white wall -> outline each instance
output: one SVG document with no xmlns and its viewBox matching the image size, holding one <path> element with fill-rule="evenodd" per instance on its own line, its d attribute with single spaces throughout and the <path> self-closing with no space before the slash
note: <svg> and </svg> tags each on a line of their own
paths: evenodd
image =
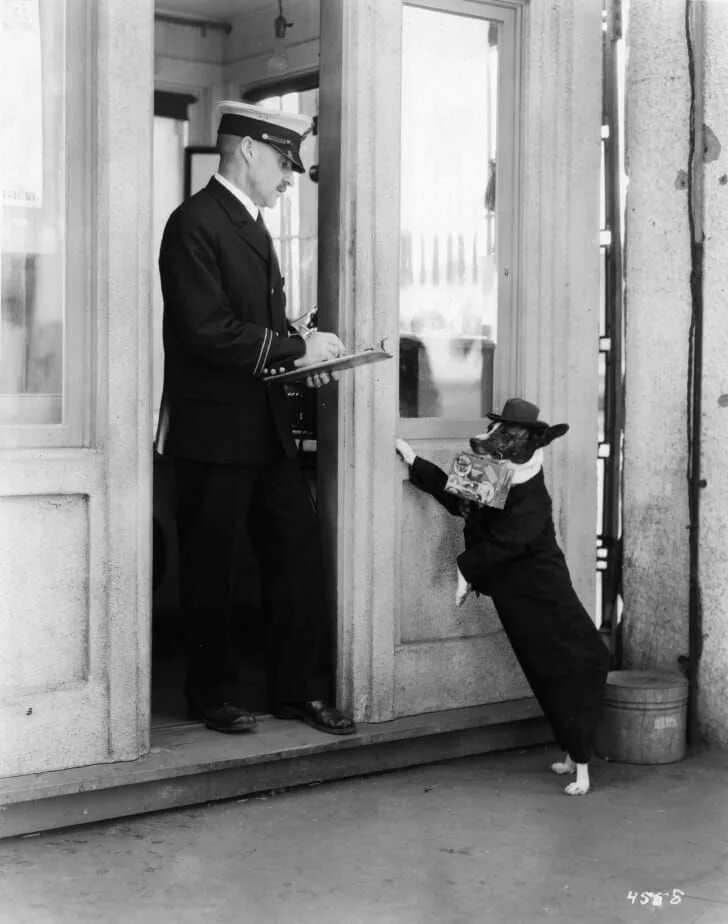
<svg viewBox="0 0 728 924">
<path fill-rule="evenodd" d="M 222 30 L 155 22 L 155 89 L 192 94 L 199 101 L 190 107 L 189 136 L 188 143 L 192 145 L 214 144 L 216 129 L 214 107 L 220 99 L 241 97 L 246 89 L 272 77 L 267 70 L 267 61 L 275 49 L 274 21 L 278 13 L 277 0 L 262 0 L 255 7 L 231 19 L 232 31 L 227 35 Z M 320 0 L 291 0 L 283 7 L 287 20 L 294 24 L 287 30 L 285 42 L 289 64 L 286 77 L 318 69 L 319 62 Z"/>
<path fill-rule="evenodd" d="M 189 122 L 188 145 L 208 145 L 214 143 L 214 131 L 212 125 L 214 104 L 221 98 L 220 89 L 223 84 L 224 59 L 227 37 L 223 31 L 216 29 L 203 30 L 197 27 L 155 21 L 154 38 L 154 85 L 156 90 L 190 94 L 198 100 L 189 109 Z"/>
<path fill-rule="evenodd" d="M 235 99 L 244 89 L 271 76 L 266 69 L 267 62 L 274 49 L 274 21 L 278 13 L 278 0 L 264 0 L 253 10 L 234 18 L 232 31 L 227 42 L 224 73 L 224 79 Z M 315 69 L 319 67 L 320 0 L 288 0 L 284 5 L 284 15 L 293 25 L 287 32 L 285 41 L 289 65 L 286 75 L 293 75 Z"/>
</svg>

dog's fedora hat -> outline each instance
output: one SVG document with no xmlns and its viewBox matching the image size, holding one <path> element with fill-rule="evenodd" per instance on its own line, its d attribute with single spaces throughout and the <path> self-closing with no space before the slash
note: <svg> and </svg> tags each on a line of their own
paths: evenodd
<svg viewBox="0 0 728 924">
<path fill-rule="evenodd" d="M 312 131 L 313 118 L 297 113 L 290 113 L 236 101 L 221 101 L 216 108 L 220 118 L 218 133 L 250 138 L 270 145 L 289 160 L 294 171 L 304 174 L 305 170 L 300 154 L 300 145 L 304 138 Z"/>
<path fill-rule="evenodd" d="M 524 399 L 515 397 L 507 399 L 500 414 L 489 412 L 486 416 L 494 421 L 521 426 L 532 429 L 543 429 L 549 427 L 547 423 L 538 419 L 539 407 Z"/>
</svg>

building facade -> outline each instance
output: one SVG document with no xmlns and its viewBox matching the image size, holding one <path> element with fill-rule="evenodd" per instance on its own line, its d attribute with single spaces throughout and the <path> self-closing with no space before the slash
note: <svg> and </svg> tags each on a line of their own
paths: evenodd
<svg viewBox="0 0 728 924">
<path fill-rule="evenodd" d="M 346 377 L 320 397 L 316 432 L 318 499 L 337 640 L 338 702 L 368 726 L 417 716 L 423 727 L 439 718 L 524 701 L 529 692 L 488 601 L 452 607 L 458 530 L 411 490 L 393 444 L 400 435 L 443 464 L 507 397 L 518 393 L 538 403 L 546 420 L 570 423 L 570 434 L 548 451 L 547 472 L 558 532 L 578 590 L 590 610 L 595 597 L 596 456 L 598 389 L 601 4 L 438 0 L 299 0 L 287 38 L 285 79 L 316 77 L 318 116 L 317 290 L 320 327 L 336 330 L 351 351 L 385 343 L 396 359 Z M 1 775 L 31 793 L 77 768 L 147 761 L 155 743 L 151 699 L 155 366 L 159 360 L 155 237 L 162 216 L 154 212 L 161 180 L 153 166 L 154 92 L 191 97 L 179 153 L 215 143 L 214 103 L 269 85 L 276 3 L 252 2 L 220 28 L 156 17 L 152 0 L 28 0 L 3 4 L 5 47 L 22 41 L 34 105 L 20 104 L 6 80 L 3 103 L 16 134 L 4 150 L 3 253 L 3 351 L 18 367 L 4 376 L 0 423 Z M 429 59 L 417 55 L 423 41 L 435 44 Z M 30 139 L 30 158 L 20 154 L 22 138 Z M 454 61 L 469 62 L 465 82 Z"/>
</svg>

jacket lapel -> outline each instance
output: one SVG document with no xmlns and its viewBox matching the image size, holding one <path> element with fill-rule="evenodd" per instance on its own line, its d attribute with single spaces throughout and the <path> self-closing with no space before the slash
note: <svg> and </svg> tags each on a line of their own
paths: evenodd
<svg viewBox="0 0 728 924">
<path fill-rule="evenodd" d="M 282 278 L 275 248 L 265 224 L 254 220 L 244 205 L 228 190 L 212 177 L 208 184 L 207 189 L 213 196 L 227 214 L 237 233 L 261 258 L 268 269 L 268 305 L 272 328 L 280 334 L 285 334 L 287 329 L 285 313 L 285 297 L 282 291 Z"/>
<path fill-rule="evenodd" d="M 267 263 L 269 259 L 269 246 L 267 233 L 264 228 L 257 224 L 243 204 L 228 190 L 219 183 L 212 177 L 206 187 L 226 213 L 236 229 L 237 234 Z"/>
</svg>

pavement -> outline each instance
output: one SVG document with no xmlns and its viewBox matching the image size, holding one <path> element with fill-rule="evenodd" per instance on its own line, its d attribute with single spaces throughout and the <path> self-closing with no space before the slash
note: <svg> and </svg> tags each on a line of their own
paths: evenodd
<svg viewBox="0 0 728 924">
<path fill-rule="evenodd" d="M 0 923 L 5 924 L 103 924 L 107 922 L 279 924 L 522 924 L 554 920 L 562 924 L 628 924 L 646 922 L 673 924 L 728 924 L 728 751 L 697 751 L 675 765 L 640 766 L 593 761 L 591 794 L 573 798 L 562 794 L 567 778 L 554 776 L 547 767 L 559 754 L 548 746 L 461 759 L 398 771 L 19 838 L 0 842 Z"/>
</svg>

